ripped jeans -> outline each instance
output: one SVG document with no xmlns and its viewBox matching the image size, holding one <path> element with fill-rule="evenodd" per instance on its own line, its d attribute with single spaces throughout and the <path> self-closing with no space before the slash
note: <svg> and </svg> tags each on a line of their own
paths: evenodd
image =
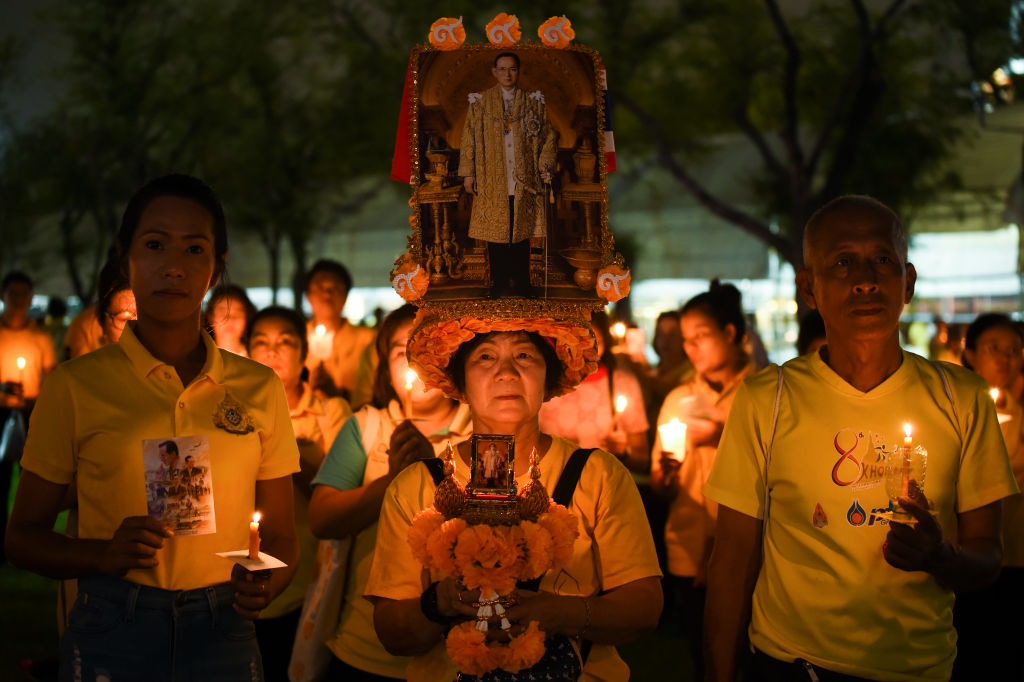
<svg viewBox="0 0 1024 682">
<path fill-rule="evenodd" d="M 242 618 L 233 610 L 234 587 L 228 582 L 188 591 L 167 591 L 108 577 L 80 578 L 78 596 L 69 616 L 69 625 L 60 641 L 60 682 L 120 682 L 124 680 L 141 680 L 157 682 L 241 681 L 264 682 L 262 664 L 252 622 Z"/>
</svg>

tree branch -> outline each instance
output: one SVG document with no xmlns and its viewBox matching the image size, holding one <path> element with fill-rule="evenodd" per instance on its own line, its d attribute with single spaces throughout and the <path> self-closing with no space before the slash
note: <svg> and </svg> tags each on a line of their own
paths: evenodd
<svg viewBox="0 0 1024 682">
<path fill-rule="evenodd" d="M 746 99 L 734 109 L 733 119 L 739 128 L 752 142 L 760 154 L 763 161 L 770 171 L 774 173 L 784 180 L 788 180 L 790 175 L 772 151 L 762 133 L 753 124 L 749 117 L 747 106 L 750 101 Z"/>
<path fill-rule="evenodd" d="M 861 58 L 850 70 L 823 124 L 807 164 L 808 175 L 813 177 L 831 137 L 842 115 L 848 111 L 847 105 L 851 94 L 858 98 L 862 95 L 862 91 L 866 81 L 865 70 L 874 65 L 873 52 L 874 44 L 885 35 L 886 26 L 904 5 L 906 0 L 893 0 L 873 30 L 865 7 L 862 0 L 850 0 L 861 28 L 862 36 Z M 855 110 L 856 104 L 848 110 Z M 866 122 L 866 116 L 860 120 Z M 857 131 L 858 139 L 861 131 Z"/>
<path fill-rule="evenodd" d="M 779 8 L 776 0 L 765 0 L 766 6 L 786 53 L 783 92 L 785 107 L 784 123 L 780 134 L 786 147 L 793 176 L 798 177 L 805 175 L 803 150 L 801 148 L 798 136 L 798 122 L 799 116 L 797 100 L 797 82 L 802 60 L 800 50 Z"/>
<path fill-rule="evenodd" d="M 840 193 L 853 166 L 853 159 L 866 126 L 879 102 L 885 89 L 885 83 L 875 57 L 875 48 L 888 37 L 888 24 L 901 8 L 906 0 L 893 0 L 876 26 L 872 30 L 870 23 L 864 24 L 867 14 L 862 0 L 851 0 L 861 22 L 863 38 L 861 56 L 856 71 L 858 83 L 853 100 L 846 111 L 846 120 L 836 150 L 834 161 L 826 176 L 826 180 L 820 194 L 820 199 L 826 200 Z"/>
<path fill-rule="evenodd" d="M 622 91 L 615 91 L 614 96 L 615 101 L 635 115 L 655 142 L 659 163 L 664 167 L 710 212 L 728 222 L 733 224 L 776 249 L 788 259 L 791 255 L 788 242 L 779 235 L 772 232 L 767 225 L 746 213 L 729 205 L 711 193 L 685 170 L 674 157 L 666 135 L 660 123 Z"/>
</svg>

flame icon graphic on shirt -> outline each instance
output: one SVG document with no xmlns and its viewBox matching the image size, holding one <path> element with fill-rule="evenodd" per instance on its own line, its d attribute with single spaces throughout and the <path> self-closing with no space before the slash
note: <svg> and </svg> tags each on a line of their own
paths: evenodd
<svg viewBox="0 0 1024 682">
<path fill-rule="evenodd" d="M 867 521 L 867 515 L 865 509 L 860 505 L 858 500 L 854 499 L 852 504 L 847 512 L 847 519 L 851 526 L 859 527 Z"/>
</svg>

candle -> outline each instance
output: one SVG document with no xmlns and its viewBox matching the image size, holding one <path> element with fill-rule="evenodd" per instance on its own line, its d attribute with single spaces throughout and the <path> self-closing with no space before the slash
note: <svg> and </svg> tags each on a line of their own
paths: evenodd
<svg viewBox="0 0 1024 682">
<path fill-rule="evenodd" d="M 680 462 L 684 459 L 686 452 L 686 433 L 687 425 L 674 417 L 670 422 L 659 426 L 658 430 L 661 441 L 661 447 L 663 452 L 670 453 Z"/>
<path fill-rule="evenodd" d="M 909 498 L 910 468 L 910 453 L 912 445 L 912 426 L 907 422 L 904 426 L 905 435 L 902 455 L 901 492 L 901 497 L 905 498 Z"/>
<path fill-rule="evenodd" d="M 626 325 L 622 322 L 616 322 L 612 327 L 612 333 L 617 339 L 621 341 L 625 337 L 627 330 Z"/>
<path fill-rule="evenodd" d="M 405 410 L 405 418 L 409 420 L 413 420 L 413 409 L 411 395 L 413 384 L 418 378 L 417 374 L 414 369 L 409 368 L 406 374 L 405 393 L 406 391 Z"/>
<path fill-rule="evenodd" d="M 259 532 L 259 527 L 261 516 L 259 512 L 255 512 L 252 517 L 252 521 L 249 525 L 249 546 L 248 557 L 252 560 L 258 560 L 259 556 L 260 539 Z"/>
<path fill-rule="evenodd" d="M 619 419 L 621 415 L 626 409 L 628 405 L 628 400 L 626 396 L 621 394 L 615 397 L 614 403 L 613 430 L 619 430 Z"/>
<path fill-rule="evenodd" d="M 314 334 L 310 344 L 310 350 L 314 357 L 322 361 L 328 358 L 331 354 L 333 343 L 333 331 L 329 334 L 326 326 L 322 324 L 317 324 L 314 329 Z"/>
<path fill-rule="evenodd" d="M 1000 396 L 1000 392 L 998 388 L 991 388 L 989 393 L 994 403 L 998 403 Z"/>
<path fill-rule="evenodd" d="M 24 380 L 25 370 L 27 363 L 25 358 L 19 356 L 16 361 L 16 364 L 19 370 L 18 375 L 19 385 L 20 383 L 23 393 L 24 391 Z"/>
</svg>

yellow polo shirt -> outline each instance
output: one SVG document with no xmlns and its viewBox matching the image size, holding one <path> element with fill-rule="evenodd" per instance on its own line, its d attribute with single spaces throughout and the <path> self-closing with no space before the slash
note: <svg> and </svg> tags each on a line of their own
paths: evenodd
<svg viewBox="0 0 1024 682">
<path fill-rule="evenodd" d="M 283 387 L 271 369 L 217 348 L 208 333 L 200 332 L 207 356 L 202 370 L 186 388 L 173 368 L 152 356 L 135 336 L 130 322 L 118 342 L 60 365 L 49 376 L 31 417 L 22 467 L 49 481 L 66 485 L 77 479 L 80 538 L 110 539 L 125 517 L 148 514 L 142 448 L 143 440 L 191 435 L 208 435 L 216 533 L 168 538 L 158 554 L 158 567 L 128 571 L 126 580 L 169 590 L 189 590 L 229 580 L 232 563 L 215 554 L 248 547 L 248 523 L 254 510 L 255 482 L 287 476 L 298 470 L 298 453 Z M 234 434 L 214 425 L 214 418 L 226 396 L 232 397 L 252 420 L 255 428 L 247 434 Z"/>
<path fill-rule="evenodd" d="M 612 455 L 595 449 L 583 470 L 570 507 L 580 523 L 580 535 L 574 544 L 572 559 L 564 569 L 545 573 L 539 589 L 559 595 L 590 596 L 648 577 L 661 577 L 650 529 L 637 488 L 628 470 Z M 423 509 L 433 505 L 434 485 L 426 466 L 408 466 L 397 476 L 386 491 L 378 525 L 375 550 L 364 595 L 398 600 L 419 598 L 424 588 L 421 579 L 422 567 L 413 556 L 407 540 L 408 530 L 414 516 Z M 624 682 L 629 679 L 629 669 L 613 646 L 596 644 L 592 647 L 580 682 Z M 455 670 L 446 654 L 443 639 L 430 652 L 413 658 L 406 671 L 409 682 L 448 682 L 454 678 Z M 576 445 L 554 436 L 552 445 L 541 460 L 541 479 L 550 495 Z M 468 467 L 460 461 L 456 466 L 456 477 L 465 486 L 468 482 Z M 527 473 L 516 478 L 520 489 L 530 480 Z M 431 576 L 431 580 L 441 580 L 440 574 Z"/>
<path fill-rule="evenodd" d="M 866 393 L 848 384 L 815 353 L 787 362 L 767 480 L 771 493 L 764 543 L 764 558 L 753 595 L 749 632 L 751 644 L 774 658 L 789 661 L 799 658 L 846 675 L 895 681 L 948 680 L 956 651 L 952 614 L 954 596 L 926 572 L 900 570 L 887 563 L 881 550 L 889 528 L 882 514 L 889 506 L 884 473 L 886 460 L 903 442 L 903 423 L 912 424 L 914 441 L 928 450 L 923 487 L 946 537 L 956 541 L 956 513 L 978 508 L 1018 492 L 985 382 L 964 368 L 943 363 L 957 408 L 955 414 L 935 365 L 904 350 L 902 364 L 890 377 Z M 764 518 L 765 463 L 778 382 L 778 367 L 772 366 L 745 381 L 736 396 L 704 494 L 719 503 L 754 518 Z"/>
</svg>

